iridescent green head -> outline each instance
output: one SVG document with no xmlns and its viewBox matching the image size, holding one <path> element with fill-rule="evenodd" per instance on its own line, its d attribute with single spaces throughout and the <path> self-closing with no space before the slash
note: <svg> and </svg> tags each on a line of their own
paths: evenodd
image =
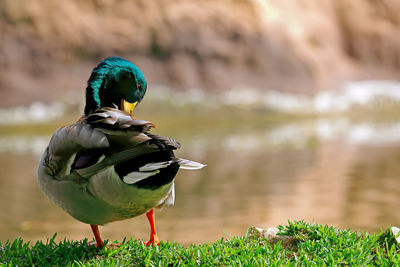
<svg viewBox="0 0 400 267">
<path fill-rule="evenodd" d="M 119 109 L 131 112 L 137 103 L 139 103 L 144 97 L 147 87 L 146 81 L 141 71 L 132 63 L 120 57 L 109 57 L 98 64 L 96 68 L 94 68 L 88 81 L 88 85 L 86 89 L 86 104 L 84 112 L 87 115 L 97 109 L 104 107 L 113 107 L 117 106 Z"/>
</svg>

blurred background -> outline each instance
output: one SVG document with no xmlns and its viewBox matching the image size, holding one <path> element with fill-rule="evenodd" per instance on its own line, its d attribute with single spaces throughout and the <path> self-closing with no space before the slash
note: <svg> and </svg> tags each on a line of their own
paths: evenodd
<svg viewBox="0 0 400 267">
<path fill-rule="evenodd" d="M 0 242 L 20 237 L 26 240 L 45 240 L 57 232 L 58 240 L 92 238 L 89 227 L 71 218 L 42 195 L 36 184 L 36 166 L 52 134 L 58 127 L 74 122 L 82 113 L 86 83 L 92 69 L 102 58 L 117 55 L 129 59 L 143 71 L 149 83 L 147 96 L 136 110 L 137 117 L 156 123 L 156 133 L 170 136 L 180 141 L 184 146 L 177 154 L 209 165 L 198 172 L 180 171 L 176 180 L 176 205 L 156 213 L 160 239 L 176 241 L 183 244 L 208 242 L 233 235 L 243 235 L 249 225 L 266 227 L 284 224 L 289 220 L 300 219 L 356 230 L 373 232 L 391 225 L 399 225 L 400 117 L 400 2 L 395 0 L 368 1 L 358 0 L 219 0 L 174 0 L 85 0 L 0 0 Z M 105 238 L 113 240 L 133 237 L 147 239 L 149 226 L 144 215 L 130 220 L 113 223 L 101 229 Z"/>
</svg>

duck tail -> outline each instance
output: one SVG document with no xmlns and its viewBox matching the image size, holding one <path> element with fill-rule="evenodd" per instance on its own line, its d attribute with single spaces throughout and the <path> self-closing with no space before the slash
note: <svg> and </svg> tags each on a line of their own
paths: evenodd
<svg viewBox="0 0 400 267">
<path fill-rule="evenodd" d="M 207 166 L 207 165 L 197 162 L 185 159 L 183 159 L 179 158 L 177 161 L 180 166 L 181 169 L 192 170 L 202 169 L 203 167 Z"/>
</svg>

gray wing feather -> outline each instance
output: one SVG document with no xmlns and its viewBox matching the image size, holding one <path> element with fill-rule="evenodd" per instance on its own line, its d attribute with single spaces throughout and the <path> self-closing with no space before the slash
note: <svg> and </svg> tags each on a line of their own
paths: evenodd
<svg viewBox="0 0 400 267">
<path fill-rule="evenodd" d="M 98 130 L 93 128 L 92 127 L 81 122 L 77 122 L 77 123 L 58 129 L 52 137 L 47 148 L 46 158 L 43 160 L 47 171 L 50 175 L 59 179 L 64 175 L 68 173 L 73 160 L 73 156 L 82 149 L 88 149 L 105 148 L 109 146 L 109 142 L 104 134 Z"/>
<path fill-rule="evenodd" d="M 90 126 L 80 122 L 67 126 L 58 129 L 52 137 L 49 144 L 49 151 L 50 155 L 58 155 L 69 154 L 74 152 L 79 149 L 84 148 L 90 149 L 93 148 L 104 148 L 109 146 L 107 138 L 101 131 L 95 129 Z"/>
<path fill-rule="evenodd" d="M 150 137 L 155 144 L 161 146 L 165 148 L 174 149 L 179 149 L 181 146 L 181 144 L 177 141 L 169 137 L 162 136 L 154 134 L 146 133 L 146 135 Z"/>
<path fill-rule="evenodd" d="M 146 132 L 151 129 L 155 125 L 152 123 L 147 121 L 134 119 L 131 115 L 123 111 L 117 109 L 109 108 L 103 108 L 97 110 L 86 117 L 84 119 L 85 122 L 95 127 L 105 128 L 115 130 L 125 130 L 142 132 Z"/>
<path fill-rule="evenodd" d="M 46 169 L 50 175 L 60 180 L 69 179 L 75 179 L 75 173 L 78 173 L 80 177 L 88 178 L 102 169 L 106 167 L 138 156 L 144 154 L 161 149 L 177 149 L 181 146 L 178 142 L 171 138 L 148 133 L 148 130 L 155 126 L 150 122 L 136 119 L 126 112 L 111 108 L 102 108 L 83 118 L 78 122 L 72 125 L 61 128 L 54 134 L 50 141 L 47 151 L 47 155 L 45 161 Z M 99 162 L 86 168 L 75 171 L 71 174 L 71 168 L 76 154 L 83 149 L 95 149 L 98 148 L 108 148 L 109 155 Z"/>
</svg>

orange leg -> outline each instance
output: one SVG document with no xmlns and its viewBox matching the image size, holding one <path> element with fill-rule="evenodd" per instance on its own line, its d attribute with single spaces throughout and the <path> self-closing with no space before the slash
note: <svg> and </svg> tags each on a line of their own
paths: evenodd
<svg viewBox="0 0 400 267">
<path fill-rule="evenodd" d="M 155 245 L 160 245 L 158 237 L 156 233 L 155 224 L 155 220 L 154 211 L 152 208 L 150 211 L 146 213 L 146 215 L 149 221 L 151 230 L 150 236 L 150 240 L 146 243 L 146 246 Z"/>
<path fill-rule="evenodd" d="M 100 247 L 98 248 L 103 248 L 104 244 L 104 243 L 100 235 L 100 234 L 99 230 L 98 225 L 93 225 L 91 224 L 90 226 L 93 232 L 96 242 L 95 246 Z"/>
</svg>

